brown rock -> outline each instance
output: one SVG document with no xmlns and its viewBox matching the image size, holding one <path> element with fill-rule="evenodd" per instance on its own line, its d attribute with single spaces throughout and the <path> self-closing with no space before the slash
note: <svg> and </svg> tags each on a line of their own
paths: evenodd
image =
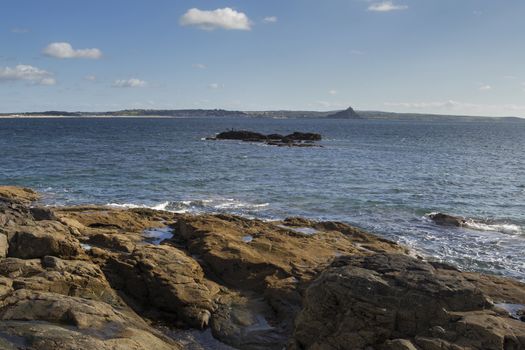
<svg viewBox="0 0 525 350">
<path fill-rule="evenodd" d="M 110 280 L 113 285 L 138 301 L 145 307 L 152 307 L 173 317 L 183 324 L 198 328 L 203 328 L 207 326 L 211 313 L 214 308 L 214 295 L 219 291 L 215 285 L 204 278 L 204 274 L 199 264 L 193 259 L 178 249 L 167 245 L 155 246 L 150 244 L 137 246 L 132 254 L 110 259 L 105 267 Z"/>
<path fill-rule="evenodd" d="M 424 350 L 441 349 L 519 349 L 525 346 L 525 323 L 508 318 L 494 311 L 491 299 L 460 272 L 452 268 L 435 267 L 421 260 L 398 254 L 376 254 L 362 257 L 345 257 L 337 260 L 307 289 L 304 308 L 297 317 L 294 335 L 296 349 L 364 349 L 368 347 L 387 349 L 395 342 L 400 346 L 398 339 L 404 339 L 411 345 Z"/>
<path fill-rule="evenodd" d="M 40 197 L 40 195 L 32 189 L 14 186 L 0 186 L 0 197 L 18 202 L 25 203 L 29 203 L 38 200 Z"/>
<path fill-rule="evenodd" d="M 8 336 L 5 340 L 15 346 L 17 342 L 22 342 L 29 349 L 89 349 L 93 348 L 108 349 L 180 349 L 178 345 L 150 327 L 133 313 L 127 310 L 117 310 L 105 303 L 50 293 L 35 292 L 23 289 L 17 291 L 2 301 L 0 309 L 0 330 Z M 38 321 L 37 323 L 27 321 Z"/>
<path fill-rule="evenodd" d="M 58 222 L 46 221 L 42 221 L 40 225 L 22 226 L 14 228 L 10 233 L 8 256 L 12 257 L 23 258 L 23 259 L 40 258 L 49 255 L 66 258 L 73 258 L 84 253 L 78 241 L 70 235 L 69 229 Z"/>
</svg>

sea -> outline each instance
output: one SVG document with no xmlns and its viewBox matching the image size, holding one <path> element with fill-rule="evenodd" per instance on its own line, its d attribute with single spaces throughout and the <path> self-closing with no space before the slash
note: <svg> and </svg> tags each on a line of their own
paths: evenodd
<svg viewBox="0 0 525 350">
<path fill-rule="evenodd" d="M 44 194 L 43 205 L 105 204 L 117 207 L 146 207 L 177 212 L 202 213 L 230 213 L 267 220 L 296 216 L 346 222 L 408 246 L 416 253 L 432 259 L 450 263 L 462 269 L 503 275 L 525 280 L 525 121 L 512 120 L 357 120 L 239 118 L 100 118 L 0 119 L 0 184 L 32 187 Z M 208 141 L 204 138 L 229 129 L 285 134 L 297 131 L 322 133 L 322 148 L 279 147 L 239 141 Z M 466 227 L 446 227 L 437 225 L 427 218 L 433 211 L 466 217 Z"/>
</svg>

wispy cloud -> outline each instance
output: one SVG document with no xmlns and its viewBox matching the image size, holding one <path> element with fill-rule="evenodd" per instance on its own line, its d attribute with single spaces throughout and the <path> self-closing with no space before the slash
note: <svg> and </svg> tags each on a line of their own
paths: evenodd
<svg viewBox="0 0 525 350">
<path fill-rule="evenodd" d="M 479 86 L 479 90 L 482 91 L 487 91 L 492 90 L 492 86 L 487 84 L 483 84 Z"/>
<path fill-rule="evenodd" d="M 102 53 L 100 49 L 96 48 L 80 49 L 74 49 L 70 43 L 64 42 L 56 42 L 49 44 L 45 49 L 44 47 L 43 53 L 48 56 L 61 59 L 76 58 L 94 59 L 98 59 L 102 57 Z"/>
<path fill-rule="evenodd" d="M 383 104 L 387 107 L 391 107 L 406 110 L 412 110 L 422 112 L 456 114 L 481 115 L 490 116 L 525 116 L 525 105 L 509 104 L 482 104 L 456 101 L 454 100 L 450 100 L 446 101 L 414 102 L 387 102 Z"/>
<path fill-rule="evenodd" d="M 350 54 L 355 55 L 363 55 L 366 53 L 363 51 L 354 49 L 350 51 Z"/>
<path fill-rule="evenodd" d="M 372 3 L 368 8 L 369 11 L 378 12 L 388 12 L 402 10 L 408 9 L 408 5 L 397 5 L 392 2 L 392 1 L 382 1 L 384 2 Z"/>
<path fill-rule="evenodd" d="M 338 93 L 338 91 L 334 89 L 332 89 L 327 92 L 331 95 L 337 95 Z"/>
<path fill-rule="evenodd" d="M 5 81 L 27 81 L 33 84 L 40 85 L 55 85 L 57 81 L 53 78 L 53 74 L 49 72 L 30 65 L 18 65 L 13 68 L 10 67 L 0 68 L 0 82 Z"/>
<path fill-rule="evenodd" d="M 276 23 L 278 20 L 279 19 L 275 16 L 267 16 L 269 17 L 265 17 L 263 20 L 264 23 Z"/>
<path fill-rule="evenodd" d="M 180 19 L 179 23 L 183 26 L 195 26 L 201 29 L 206 30 L 224 29 L 229 30 L 251 30 L 251 22 L 247 15 L 241 12 L 239 12 L 231 8 L 223 8 L 209 11 L 207 10 L 202 10 L 195 8 L 189 9 Z"/>
<path fill-rule="evenodd" d="M 134 88 L 145 87 L 147 84 L 147 82 L 136 78 L 129 78 L 131 79 L 115 80 L 112 85 L 113 87 L 122 88 Z"/>
<path fill-rule="evenodd" d="M 94 75 L 88 75 L 84 77 L 85 80 L 90 81 L 96 81 L 97 79 L 98 78 Z"/>
<path fill-rule="evenodd" d="M 209 85 L 208 83 L 208 88 L 213 89 L 215 90 L 223 87 L 223 85 L 218 83 L 210 83 Z"/>
<path fill-rule="evenodd" d="M 198 69 L 205 69 L 208 67 L 204 64 L 200 63 L 196 63 L 192 64 L 192 67 Z"/>
</svg>

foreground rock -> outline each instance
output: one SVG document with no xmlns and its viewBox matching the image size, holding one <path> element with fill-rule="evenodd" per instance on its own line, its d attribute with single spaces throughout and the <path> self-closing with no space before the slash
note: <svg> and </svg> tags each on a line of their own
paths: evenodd
<svg viewBox="0 0 525 350">
<path fill-rule="evenodd" d="M 303 309 L 297 318 L 294 336 L 294 348 L 299 349 L 418 349 L 426 350 L 443 349 L 525 349 L 525 323 L 509 318 L 507 314 L 494 306 L 490 289 L 483 290 L 478 287 L 480 275 L 467 277 L 457 270 L 442 264 L 430 264 L 405 255 L 393 254 L 375 254 L 362 257 L 344 257 L 334 261 L 307 290 Z M 499 293 L 495 287 L 495 297 Z"/>
<path fill-rule="evenodd" d="M 30 191 L 11 188 L 0 196 L 0 349 L 204 349 L 209 343 L 198 343 L 198 337 L 184 337 L 185 332 L 215 338 L 235 348 L 252 350 L 273 349 L 419 349 L 520 349 L 524 347 L 525 323 L 518 321 L 525 311 L 525 288 L 522 283 L 499 277 L 457 271 L 449 266 L 412 257 L 408 249 L 340 222 L 318 222 L 300 218 L 271 222 L 248 219 L 230 215 L 186 215 L 146 209 L 127 210 L 101 206 L 85 206 L 58 208 L 39 207 L 29 201 L 39 197 Z"/>
<path fill-rule="evenodd" d="M 301 147 L 309 147 L 320 146 L 312 142 L 321 141 L 322 137 L 320 134 L 316 133 L 295 132 L 289 135 L 271 134 L 267 135 L 255 132 L 242 130 L 232 130 L 230 131 L 222 132 L 211 138 L 207 138 L 207 140 L 239 140 L 249 142 L 263 142 L 270 145 L 280 146 Z"/>
</svg>

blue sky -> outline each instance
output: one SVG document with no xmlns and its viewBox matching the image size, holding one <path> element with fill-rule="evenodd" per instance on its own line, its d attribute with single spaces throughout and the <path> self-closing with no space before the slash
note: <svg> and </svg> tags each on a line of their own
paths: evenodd
<svg viewBox="0 0 525 350">
<path fill-rule="evenodd" d="M 134 0 L 3 0 L 0 16 L 0 111 L 76 110 L 97 111 L 130 108 L 218 108 L 250 110 L 296 109 L 301 110 L 335 110 L 351 105 L 357 109 L 458 114 L 525 116 L 525 0 L 323 0 L 244 0 L 216 1 Z"/>
</svg>

